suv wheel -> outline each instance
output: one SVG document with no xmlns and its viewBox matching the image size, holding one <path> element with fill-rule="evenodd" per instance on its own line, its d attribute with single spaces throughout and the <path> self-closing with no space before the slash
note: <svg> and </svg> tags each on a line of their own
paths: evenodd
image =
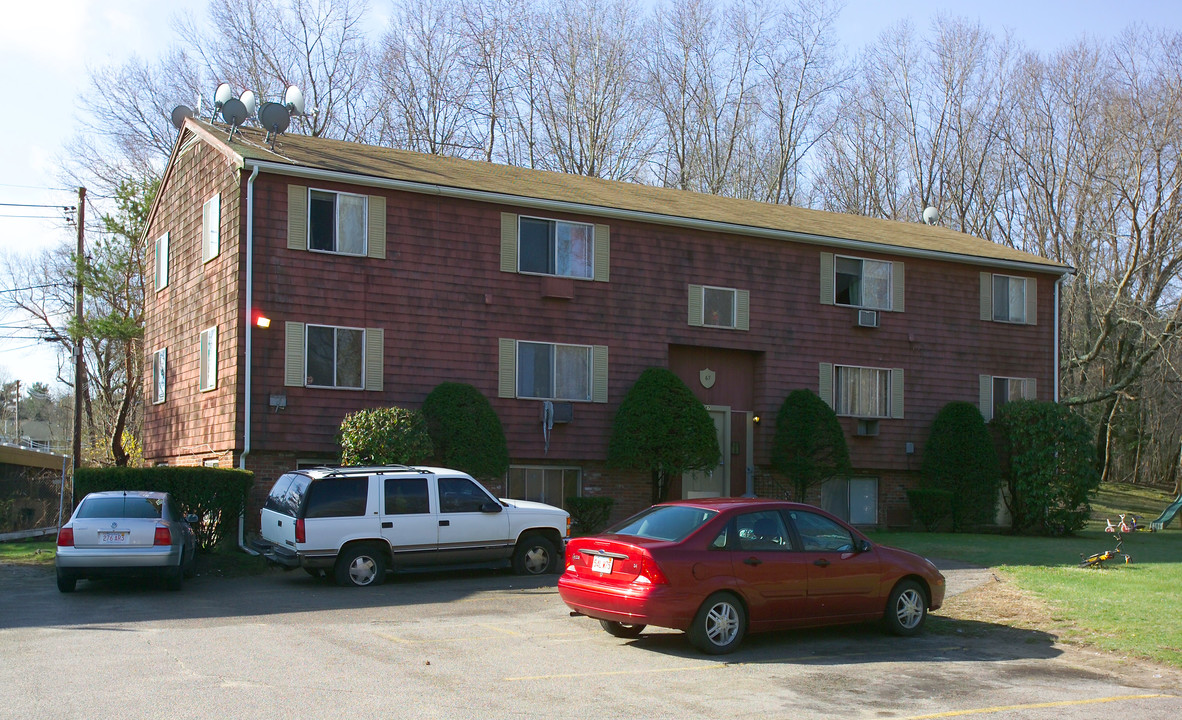
<svg viewBox="0 0 1182 720">
<path fill-rule="evenodd" d="M 513 556 L 513 567 L 516 574 L 529 575 L 540 575 L 554 572 L 558 566 L 559 562 L 557 551 L 553 543 L 542 534 L 529 534 L 519 540 Z"/>
<path fill-rule="evenodd" d="M 344 586 L 350 585 L 360 587 L 379 585 L 385 580 L 386 562 L 384 554 L 376 545 L 358 545 L 347 548 L 339 557 L 335 567 L 335 577 L 337 584 Z"/>
</svg>

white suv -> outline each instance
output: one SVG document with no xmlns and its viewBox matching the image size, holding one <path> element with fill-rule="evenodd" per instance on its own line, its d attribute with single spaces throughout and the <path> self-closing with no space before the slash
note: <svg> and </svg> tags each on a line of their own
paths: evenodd
<svg viewBox="0 0 1182 720">
<path fill-rule="evenodd" d="M 338 584 L 361 586 L 381 584 L 387 571 L 440 566 L 485 566 L 511 563 L 517 573 L 534 575 L 558 571 L 570 525 L 570 514 L 557 507 L 525 500 L 499 500 L 469 475 L 459 471 L 430 467 L 385 466 L 307 469 L 288 472 L 276 481 L 261 513 L 261 532 L 265 557 L 288 568 L 302 567 L 313 575 L 331 573 Z"/>
</svg>

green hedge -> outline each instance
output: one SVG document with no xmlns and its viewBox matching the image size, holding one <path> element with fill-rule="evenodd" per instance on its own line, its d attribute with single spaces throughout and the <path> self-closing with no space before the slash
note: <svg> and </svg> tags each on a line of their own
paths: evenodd
<svg viewBox="0 0 1182 720">
<path fill-rule="evenodd" d="M 571 516 L 572 534 L 587 535 L 594 534 L 603 529 L 607 522 L 615 499 L 608 497 L 567 497 L 566 502 L 567 509 Z"/>
<path fill-rule="evenodd" d="M 198 547 L 203 550 L 211 549 L 224 539 L 236 535 L 238 517 L 244 512 L 249 491 L 254 481 L 253 473 L 248 471 L 203 467 L 162 467 L 145 468 L 112 467 L 100 468 L 78 468 L 74 478 L 75 496 L 77 500 L 92 492 L 116 490 L 144 490 L 169 492 L 179 504 L 182 514 L 195 514 L 201 519 L 193 528 L 197 537 Z"/>
<path fill-rule="evenodd" d="M 914 489 L 907 491 L 908 501 L 914 516 L 922 525 L 927 532 L 935 531 L 943 520 L 953 513 L 953 492 L 940 489 Z"/>
</svg>

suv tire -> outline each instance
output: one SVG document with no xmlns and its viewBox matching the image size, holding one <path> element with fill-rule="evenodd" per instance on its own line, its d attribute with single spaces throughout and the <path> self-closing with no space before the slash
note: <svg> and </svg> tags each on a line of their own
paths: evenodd
<svg viewBox="0 0 1182 720">
<path fill-rule="evenodd" d="M 513 569 L 517 574 L 526 575 L 536 575 L 549 574 L 555 572 L 559 564 L 558 554 L 553 542 L 543 535 L 536 533 L 530 533 L 521 538 L 518 542 L 513 557 Z"/>
<path fill-rule="evenodd" d="M 338 558 L 335 568 L 335 579 L 338 585 L 362 587 L 379 585 L 385 580 L 386 560 L 384 552 L 377 545 L 367 544 L 348 546 Z"/>
</svg>

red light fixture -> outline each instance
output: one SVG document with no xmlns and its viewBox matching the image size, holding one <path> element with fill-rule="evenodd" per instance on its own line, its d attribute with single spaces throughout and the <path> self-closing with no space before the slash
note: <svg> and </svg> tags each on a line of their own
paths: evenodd
<svg viewBox="0 0 1182 720">
<path fill-rule="evenodd" d="M 172 544 L 170 531 L 168 527 L 163 525 L 159 525 L 155 527 L 154 546 L 168 546 Z"/>
<path fill-rule="evenodd" d="M 72 527 L 64 527 L 59 530 L 59 533 L 57 539 L 57 546 L 74 546 L 74 536 Z"/>
</svg>

